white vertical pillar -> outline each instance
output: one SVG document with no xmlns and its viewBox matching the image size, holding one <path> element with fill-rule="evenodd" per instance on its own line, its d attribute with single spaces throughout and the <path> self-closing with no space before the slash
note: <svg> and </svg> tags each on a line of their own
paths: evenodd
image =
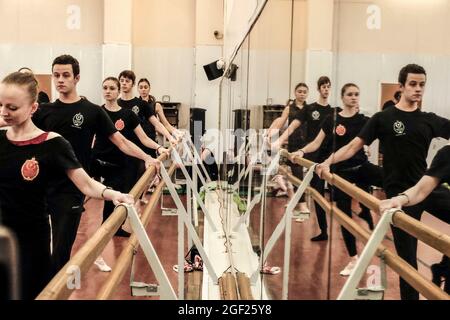
<svg viewBox="0 0 450 320">
<path fill-rule="evenodd" d="M 206 129 L 213 128 L 218 128 L 219 92 L 219 88 L 220 78 L 209 82 L 204 71 L 203 66 L 221 58 L 223 55 L 223 43 L 222 39 L 217 39 L 214 35 L 214 31 L 218 30 L 220 34 L 223 34 L 223 0 L 196 0 L 196 27 L 195 50 L 195 80 L 192 107 L 202 108 L 206 109 L 205 122 Z"/>
<path fill-rule="evenodd" d="M 332 77 L 333 59 L 332 45 L 333 37 L 333 26 L 334 4 L 334 0 L 307 0 L 307 43 L 305 63 L 305 81 L 311 85 L 315 84 L 318 78 L 323 75 L 329 76 L 331 80 L 334 84 Z M 318 96 L 313 95 L 317 94 L 317 90 L 311 90 L 311 101 L 315 100 Z"/>
<path fill-rule="evenodd" d="M 117 77 L 121 71 L 132 68 L 132 0 L 123 0 L 119 1 L 113 0 L 104 0 L 104 35 L 103 54 L 102 73 L 103 79 L 109 76 L 113 76 Z M 120 20 L 116 18 L 120 16 Z"/>
</svg>

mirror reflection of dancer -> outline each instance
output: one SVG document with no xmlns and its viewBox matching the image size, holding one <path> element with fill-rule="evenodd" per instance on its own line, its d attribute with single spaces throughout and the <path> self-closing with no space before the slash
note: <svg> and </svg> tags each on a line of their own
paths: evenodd
<svg viewBox="0 0 450 320">
<path fill-rule="evenodd" d="M 314 152 L 319 149 L 325 140 L 335 141 L 336 150 L 350 142 L 357 135 L 369 119 L 362 114 L 358 113 L 359 107 L 360 91 L 357 85 L 350 83 L 343 86 L 341 92 L 341 97 L 343 104 L 342 110 L 336 114 L 336 120 L 331 114 L 326 118 L 322 124 L 322 128 L 316 138 L 307 145 L 293 154 L 294 158 L 297 156 L 303 157 L 310 152 Z M 382 186 L 382 173 L 381 168 L 369 162 L 368 158 L 363 149 L 362 149 L 350 158 L 336 165 L 334 172 L 349 182 L 354 183 L 359 187 L 368 192 L 371 185 Z M 351 259 L 347 266 L 339 273 L 343 276 L 349 276 L 356 265 L 358 257 L 355 237 L 342 226 L 341 230 L 346 248 Z M 337 207 L 350 217 L 352 217 L 351 203 L 352 199 L 338 188 L 334 188 Z M 373 220 L 369 209 L 361 204 L 362 210 L 359 216 L 367 222 L 370 229 L 373 230 Z"/>
<path fill-rule="evenodd" d="M 18 240 L 19 250 L 19 272 L 21 284 L 21 299 L 33 299 L 39 294 L 51 278 L 50 245 L 50 230 L 49 219 L 46 209 L 46 194 L 52 183 L 63 174 L 84 194 L 93 198 L 109 200 L 117 204 L 123 202 L 134 204 L 133 197 L 108 188 L 88 176 L 77 159 L 71 146 L 63 137 L 56 133 L 43 131 L 34 125 L 31 115 L 38 109 L 37 98 L 38 94 L 37 81 L 32 74 L 15 72 L 4 78 L 0 85 L 0 117 L 2 124 L 7 126 L 5 130 L 0 130 L 0 198 L 2 217 L 2 222 L 14 232 Z"/>
<path fill-rule="evenodd" d="M 392 208 L 398 208 L 414 206 L 428 200 L 429 195 L 437 188 L 440 189 L 441 197 L 432 199 L 432 201 L 439 201 L 438 205 L 446 208 L 450 208 L 450 191 L 443 189 L 446 187 L 438 187 L 443 183 L 450 183 L 450 143 L 438 151 L 432 162 L 430 167 L 425 174 L 414 186 L 403 192 L 399 195 L 389 199 L 383 200 L 380 204 L 380 213 Z M 442 279 L 444 280 L 444 291 L 450 294 L 450 258 L 444 255 L 440 263 L 432 264 L 431 269 L 433 276 L 433 282 L 440 287 Z M 450 223 L 450 212 L 448 211 L 442 217 L 445 222 Z"/>
<path fill-rule="evenodd" d="M 393 107 L 400 101 L 401 95 L 401 91 L 399 90 L 394 93 L 393 100 L 389 100 L 384 103 L 382 107 L 382 110 L 392 107 Z"/>
<path fill-rule="evenodd" d="M 370 145 L 374 140 L 379 139 L 385 153 L 383 166 L 384 178 L 384 187 L 388 198 L 393 197 L 416 184 L 424 174 L 427 166 L 426 159 L 431 142 L 433 138 L 441 137 L 446 139 L 450 139 L 450 121 L 435 114 L 421 111 L 418 107 L 423 96 L 426 82 L 426 73 L 424 68 L 415 64 L 409 64 L 401 69 L 399 75 L 399 82 L 402 93 L 400 100 L 394 107 L 377 113 L 370 119 L 358 135 L 350 143 L 343 147 L 316 168 L 317 173 L 321 175 L 323 171 L 329 171 L 329 165 L 349 159 L 365 145 Z M 424 204 L 404 208 L 405 213 L 420 221 L 423 209 L 444 221 L 448 221 L 450 208 L 446 206 L 446 202 L 441 200 L 443 196 L 448 198 L 448 192 L 439 188 L 432 192 Z M 392 227 L 397 254 L 417 270 L 417 239 L 399 228 Z M 402 299 L 419 300 L 419 293 L 400 277 L 400 291 Z"/>
<path fill-rule="evenodd" d="M 276 150 L 287 141 L 289 135 L 301 125 L 306 125 L 306 129 L 307 135 L 306 142 L 310 142 L 315 139 L 321 128 L 322 123 L 325 118 L 333 113 L 333 108 L 329 105 L 328 101 L 331 85 L 330 79 L 326 76 L 321 76 L 317 82 L 317 89 L 319 93 L 319 100 L 316 102 L 306 106 L 301 113 L 298 114 L 297 118 L 292 121 L 288 128 L 272 146 L 272 148 Z M 316 216 L 320 230 L 320 234 L 311 238 L 311 241 L 324 241 L 328 240 L 328 234 L 327 230 L 328 226 L 326 218 L 326 214 L 322 207 L 314 202 Z M 327 140 L 320 149 L 313 153 L 308 154 L 306 158 L 314 162 L 321 162 L 326 159 L 331 152 L 331 143 Z M 325 192 L 325 182 L 316 175 L 314 175 L 310 185 L 323 196 Z"/>
<path fill-rule="evenodd" d="M 275 119 L 269 129 L 268 136 L 270 137 L 281 129 L 287 120 L 289 125 L 290 123 L 299 117 L 298 114 L 305 107 L 309 89 L 305 83 L 298 83 L 294 89 L 295 97 L 294 101 L 289 101 L 281 116 L 279 118 Z M 305 126 L 299 126 L 288 136 L 288 151 L 291 152 L 295 151 L 306 145 L 306 133 Z M 302 180 L 303 178 L 303 167 L 297 164 L 290 163 L 292 174 L 296 177 Z M 298 211 L 302 214 L 309 214 L 309 210 L 306 204 L 304 195 L 302 195 L 299 203 L 296 207 L 296 211 Z M 290 200 L 294 195 L 294 189 L 289 187 L 289 183 L 286 188 L 282 180 L 281 182 L 282 177 L 280 175 L 278 180 L 281 188 L 285 187 Z"/>
</svg>

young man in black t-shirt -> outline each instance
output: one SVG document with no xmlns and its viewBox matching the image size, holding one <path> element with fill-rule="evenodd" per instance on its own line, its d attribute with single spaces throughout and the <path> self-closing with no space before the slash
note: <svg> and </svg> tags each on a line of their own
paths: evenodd
<svg viewBox="0 0 450 320">
<path fill-rule="evenodd" d="M 121 97 L 117 101 L 118 105 L 123 108 L 134 112 L 139 118 L 141 126 L 150 139 L 156 141 L 156 131 L 157 131 L 165 136 L 171 144 L 175 144 L 176 140 L 167 130 L 161 122 L 157 119 L 155 111 L 154 103 L 149 103 L 133 95 L 133 89 L 136 80 L 136 76 L 134 72 L 130 70 L 124 70 L 119 75 L 120 89 Z M 145 170 L 141 161 L 134 159 L 129 159 L 130 162 L 129 167 L 129 176 L 131 177 L 131 181 L 136 182 Z M 147 148 L 141 144 L 141 142 L 137 140 L 135 143 L 152 156 L 156 156 L 155 150 Z"/>
<path fill-rule="evenodd" d="M 384 186 L 387 196 L 392 197 L 416 184 L 426 171 L 426 159 L 430 144 L 433 138 L 440 137 L 450 139 L 450 121 L 431 113 L 423 112 L 417 107 L 422 99 L 426 81 L 426 72 L 422 67 L 412 63 L 402 68 L 399 75 L 400 88 L 402 95 L 399 102 L 393 107 L 377 113 L 369 120 L 357 137 L 318 166 L 317 171 L 320 176 L 323 171 L 329 171 L 329 165 L 343 161 L 351 157 L 362 148 L 364 144 L 369 145 L 376 139 L 380 139 L 380 144 L 384 149 Z M 392 227 L 397 254 L 417 269 L 417 239 L 398 228 Z M 423 204 L 403 209 L 407 214 L 419 220 L 424 209 L 438 217 L 444 213 L 450 214 L 450 207 L 446 207 L 441 201 L 427 201 Z M 418 292 L 401 278 L 400 280 L 400 290 L 402 299 L 410 299 L 417 300 L 419 296 Z M 437 194 L 450 194 L 442 190 L 435 190 L 429 197 L 441 197 Z"/>
<path fill-rule="evenodd" d="M 80 70 L 78 61 L 70 55 L 62 55 L 54 59 L 52 66 L 52 75 L 54 84 L 59 94 L 59 99 L 52 103 L 41 105 L 33 117 L 33 122 L 41 129 L 45 131 L 53 131 L 62 135 L 72 146 L 77 157 L 83 168 L 89 172 L 91 157 L 91 148 L 93 140 L 95 134 L 107 136 L 122 152 L 145 161 L 147 165 L 154 164 L 158 165 L 157 161 L 145 153 L 132 142 L 124 138 L 122 134 L 118 132 L 104 110 L 85 99 L 80 98 L 75 87 L 80 79 Z M 52 222 L 53 245 L 52 262 L 55 273 L 60 270 L 70 258 L 71 249 L 75 238 L 83 209 L 84 196 L 66 176 L 56 178 L 48 195 L 47 203 Z"/>
<path fill-rule="evenodd" d="M 172 143 L 176 143 L 176 140 L 158 119 L 155 112 L 155 104 L 147 102 L 133 95 L 133 89 L 136 79 L 135 73 L 130 70 L 123 70 L 118 77 L 121 87 L 121 97 L 118 101 L 119 106 L 125 109 L 132 110 L 139 118 L 144 131 L 152 140 L 155 140 L 157 131 L 163 135 Z"/>
</svg>

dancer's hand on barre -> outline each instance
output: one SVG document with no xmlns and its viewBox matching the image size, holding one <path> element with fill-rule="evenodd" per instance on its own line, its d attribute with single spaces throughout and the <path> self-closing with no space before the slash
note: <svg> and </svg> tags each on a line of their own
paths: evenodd
<svg viewBox="0 0 450 320">
<path fill-rule="evenodd" d="M 323 163 L 317 165 L 315 171 L 316 169 L 316 174 L 321 178 L 322 178 L 324 173 L 328 173 L 330 172 L 330 168 L 328 163 L 327 162 L 323 162 Z"/>
<path fill-rule="evenodd" d="M 133 205 L 135 202 L 133 196 L 130 194 L 121 193 L 121 192 L 110 189 L 106 189 L 102 194 L 103 198 L 110 200 L 114 203 L 114 205 L 124 204 L 128 204 Z"/>
<path fill-rule="evenodd" d="M 305 152 L 301 149 L 298 150 L 292 153 L 290 153 L 288 159 L 292 162 L 294 162 L 296 158 L 303 158 L 305 154 Z"/>
<path fill-rule="evenodd" d="M 384 213 L 385 211 L 393 208 L 400 209 L 401 209 L 404 204 L 404 196 L 397 196 L 392 198 L 384 200 L 383 199 L 380 203 L 379 208 L 380 213 Z"/>
<path fill-rule="evenodd" d="M 163 153 L 167 153 L 167 155 L 170 155 L 170 151 L 168 149 L 161 146 L 156 149 L 158 150 L 156 150 L 159 155 L 162 155 Z"/>
<path fill-rule="evenodd" d="M 178 139 L 175 138 L 171 136 L 169 140 L 169 143 L 173 146 L 174 146 L 178 143 Z"/>
<path fill-rule="evenodd" d="M 146 169 L 152 165 L 154 165 L 156 168 L 157 172 L 159 172 L 161 163 L 159 160 L 155 159 L 150 156 L 148 156 L 145 161 L 145 167 Z"/>
</svg>

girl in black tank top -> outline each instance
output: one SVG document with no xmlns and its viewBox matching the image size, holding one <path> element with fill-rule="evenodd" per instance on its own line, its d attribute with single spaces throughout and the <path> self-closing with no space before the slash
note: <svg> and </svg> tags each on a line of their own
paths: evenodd
<svg viewBox="0 0 450 320">
<path fill-rule="evenodd" d="M 276 135 L 285 124 L 287 120 L 289 124 L 294 120 L 299 118 L 302 111 L 305 106 L 309 91 L 308 86 L 304 83 L 298 83 L 295 88 L 295 95 L 296 99 L 293 102 L 289 101 L 280 118 L 276 118 L 270 127 L 268 132 L 268 136 Z M 306 143 L 305 137 L 306 133 L 305 127 L 303 124 L 295 130 L 289 137 L 288 142 L 288 151 L 291 152 L 295 151 L 304 146 Z M 305 214 L 309 214 L 309 209 L 306 204 L 304 196 L 302 196 L 299 203 L 294 211 L 294 215 Z M 289 163 L 293 175 L 299 179 L 303 179 L 303 168 L 297 164 Z M 294 193 L 294 189 L 290 183 L 288 183 L 287 192 L 289 199 L 293 197 Z M 275 182 L 281 180 L 282 176 L 276 175 L 274 178 Z M 304 220 L 298 220 L 298 222 L 302 222 Z M 281 181 L 278 183 L 282 185 Z"/>
</svg>

